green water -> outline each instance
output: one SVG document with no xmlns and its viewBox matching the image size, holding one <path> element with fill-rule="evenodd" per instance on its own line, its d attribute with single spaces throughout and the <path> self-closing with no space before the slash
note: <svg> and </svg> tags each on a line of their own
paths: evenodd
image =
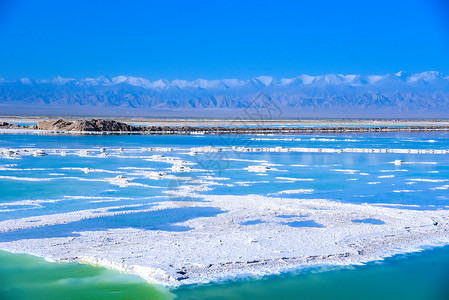
<svg viewBox="0 0 449 300">
<path fill-rule="evenodd" d="M 111 300 L 118 299 L 173 299 L 173 295 L 166 290 L 158 286 L 147 284 L 142 278 L 98 267 L 74 263 L 50 263 L 40 258 L 19 254 L 11 254 L 0 251 L 0 300 L 7 300 L 12 299 L 17 300 L 28 299 L 26 300 L 75 299 L 79 300 L 86 299 L 100 300 L 105 299 Z"/>
<path fill-rule="evenodd" d="M 64 264 L 48 263 L 41 259 L 26 255 L 19 255 L 0 252 L 0 299 L 161 299 L 300 299 L 327 300 L 332 299 L 359 300 L 370 299 L 445 300 L 449 299 L 449 247 L 444 247 L 413 254 L 403 255 L 362 266 L 328 269 L 316 269 L 294 275 L 283 275 L 254 280 L 242 280 L 217 284 L 195 285 L 169 290 L 146 283 L 136 276 L 126 275 L 102 268 L 70 263 Z"/>
</svg>

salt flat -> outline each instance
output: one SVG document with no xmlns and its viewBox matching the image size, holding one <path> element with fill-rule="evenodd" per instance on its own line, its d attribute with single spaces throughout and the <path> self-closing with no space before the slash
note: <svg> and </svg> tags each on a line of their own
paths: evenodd
<svg viewBox="0 0 449 300">
<path fill-rule="evenodd" d="M 399 253 L 417 251 L 423 246 L 449 244 L 449 211 L 418 211 L 407 209 L 390 208 L 367 204 L 362 205 L 341 203 L 320 199 L 274 198 L 256 195 L 244 196 L 203 196 L 189 194 L 205 202 L 188 202 L 188 206 L 208 206 L 218 208 L 223 212 L 216 216 L 195 218 L 175 225 L 188 226 L 192 230 L 181 232 L 127 228 L 80 232 L 80 236 L 72 237 L 29 239 L 0 243 L 0 249 L 40 256 L 52 261 L 77 261 L 109 267 L 141 276 L 151 282 L 172 286 L 234 278 L 239 276 L 275 274 L 280 272 L 316 265 L 336 265 L 357 264 L 379 259 Z M 17 221 L 24 226 L 31 221 L 34 226 L 43 226 L 38 220 L 46 220 L 45 225 L 72 222 L 75 215 L 82 219 L 82 213 L 77 212 L 55 216 L 42 216 Z M 173 209 L 181 205 L 185 207 L 187 202 L 162 203 L 153 209 Z M 353 222 L 353 220 L 377 219 L 385 223 L 380 225 Z M 315 227 L 301 227 L 301 223 L 312 220 L 321 226 Z M 15 223 L 1 222 L 0 229 L 6 230 Z M 253 225 L 242 225 L 242 223 L 255 220 L 261 221 Z M 137 213 L 141 211 L 125 211 L 121 213 Z M 289 226 L 295 223 L 300 227 Z"/>
</svg>

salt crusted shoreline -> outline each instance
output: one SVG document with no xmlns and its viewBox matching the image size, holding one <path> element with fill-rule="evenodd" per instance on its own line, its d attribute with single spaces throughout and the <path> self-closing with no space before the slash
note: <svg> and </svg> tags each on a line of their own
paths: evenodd
<svg viewBox="0 0 449 300">
<path fill-rule="evenodd" d="M 135 126 L 113 120 L 103 119 L 79 120 L 67 120 L 60 119 L 56 120 L 40 121 L 35 125 L 22 125 L 12 124 L 5 122 L 0 122 L 0 133 L 17 133 L 21 132 L 26 133 L 57 134 L 133 134 L 156 135 L 178 135 L 201 134 L 274 134 L 327 133 L 344 133 L 367 132 L 406 132 L 429 131 L 449 131 L 449 127 L 447 124 L 435 126 L 432 122 L 425 125 L 412 125 L 408 124 L 402 127 L 386 126 L 381 123 L 375 127 L 368 127 L 363 125 L 355 127 L 347 127 L 336 124 L 330 127 L 318 127 L 314 128 L 294 127 L 275 127 L 265 124 L 264 120 L 260 120 L 255 127 L 236 127 L 236 125 L 230 127 L 212 126 L 199 127 L 190 125 L 180 126 L 163 126 L 159 125 L 143 126 Z"/>
<path fill-rule="evenodd" d="M 16 253 L 26 253 L 46 258 L 51 261 L 73 261 L 103 266 L 138 275 L 151 282 L 169 286 L 208 282 L 253 275 L 267 275 L 317 265 L 344 265 L 365 263 L 396 254 L 418 251 L 427 246 L 445 245 L 449 243 L 449 210 L 422 211 L 371 204 L 350 204 L 318 199 L 300 199 L 268 197 L 259 195 L 237 196 L 200 195 L 189 193 L 188 195 L 198 198 L 199 202 L 159 202 L 150 210 L 167 209 L 179 207 L 217 207 L 223 212 L 214 217 L 195 218 L 175 225 L 189 226 L 193 230 L 181 232 L 128 228 L 99 231 L 80 232 L 80 236 L 22 240 L 0 243 L 0 249 Z M 2 232 L 26 228 L 31 222 L 33 227 L 71 222 L 74 215 L 84 215 L 88 218 L 90 212 L 82 211 L 54 216 L 43 216 L 21 219 L 16 222 L 0 222 Z M 286 223 L 312 221 L 323 227 L 291 227 Z M 376 219 L 385 223 L 378 225 L 353 222 L 353 220 Z M 256 221 L 254 225 L 241 225 L 249 221 Z M 127 213 L 137 213 L 131 210 Z"/>
</svg>

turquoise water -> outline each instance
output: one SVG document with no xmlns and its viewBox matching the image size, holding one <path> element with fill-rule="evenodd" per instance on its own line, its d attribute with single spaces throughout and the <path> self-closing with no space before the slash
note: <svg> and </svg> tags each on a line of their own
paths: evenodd
<svg viewBox="0 0 449 300">
<path fill-rule="evenodd" d="M 374 262 L 364 266 L 360 266 L 341 268 L 326 268 L 309 270 L 299 274 L 293 274 L 274 276 L 258 280 L 243 280 L 225 283 L 183 287 L 173 291 L 180 299 L 292 299 L 317 300 L 340 299 L 350 300 L 371 299 L 395 300 L 399 299 L 416 300 L 440 300 L 449 299 L 449 248 L 429 250 L 424 252 L 394 257 L 381 262 Z"/>
<path fill-rule="evenodd" d="M 8 254 L 0 251 L 0 298 L 20 300 L 25 299 L 99 299 L 144 299 L 148 300 L 167 299 L 295 299 L 313 300 L 344 299 L 349 300 L 372 299 L 395 300 L 399 299 L 416 300 L 445 300 L 449 298 L 449 248 L 445 247 L 407 255 L 401 255 L 379 262 L 375 262 L 362 266 L 339 268 L 323 268 L 304 271 L 300 273 L 275 276 L 259 279 L 248 279 L 212 284 L 187 286 L 171 290 L 148 284 L 138 277 L 119 273 L 101 268 L 71 263 L 49 263 L 37 258 L 26 255 Z"/>
<path fill-rule="evenodd" d="M 231 146 L 262 147 L 356 148 L 449 149 L 449 133 L 441 132 L 366 134 L 257 136 L 251 135 L 227 136 L 109 136 L 0 135 L 0 148 L 21 149 L 43 149 L 48 155 L 40 157 L 25 154 L 16 159 L 0 156 L 0 221 L 17 220 L 29 217 L 83 211 L 88 209 L 115 213 L 125 211 L 129 214 L 116 214 L 60 224 L 0 233 L 0 242 L 15 241 L 23 239 L 78 236 L 79 232 L 131 227 L 140 229 L 184 232 L 191 228 L 175 224 L 200 217 L 213 217 L 226 212 L 212 207 L 178 207 L 159 211 L 139 212 L 161 202 L 174 200 L 202 201 L 198 198 L 178 197 L 166 192 L 179 190 L 188 185 L 209 187 L 197 193 L 201 195 L 242 195 L 255 194 L 283 197 L 314 199 L 318 198 L 350 203 L 402 204 L 407 208 L 423 210 L 448 209 L 449 162 L 447 154 L 349 153 L 300 153 L 268 152 L 244 153 L 231 150 Z M 189 286 L 169 291 L 147 284 L 138 278 L 99 268 L 75 264 L 51 264 L 29 256 L 0 254 L 1 289 L 2 299 L 60 299 L 67 291 L 77 296 L 72 299 L 168 299 L 175 294 L 181 299 L 271 299 L 275 298 L 330 299 L 448 299 L 445 287 L 448 283 L 449 249 L 443 248 L 386 260 L 381 263 L 371 263 L 367 266 L 329 270 L 311 270 L 298 274 L 281 275 L 258 280 L 245 280 L 216 284 Z M 191 170 L 177 171 L 172 169 L 173 163 L 155 158 L 154 154 L 185 161 Z M 190 148 L 203 146 L 224 147 L 223 152 L 189 155 Z M 320 225 L 311 221 L 289 221 L 290 216 L 278 216 L 285 219 L 284 226 L 303 227 L 316 227 Z M 248 166 L 267 164 L 271 168 L 266 172 L 248 172 Z M 130 186 L 121 186 L 112 181 L 117 176 L 124 176 L 129 179 Z M 166 172 L 167 176 L 156 179 L 144 174 L 151 171 Z M 172 147 L 171 153 L 158 149 L 148 150 L 141 147 Z M 308 191 L 299 195 L 281 192 L 299 189 Z M 372 224 L 381 224 L 382 220 L 354 220 Z M 110 156 L 101 158 L 101 147 Z M 62 156 L 55 150 L 65 150 L 68 156 Z M 87 155 L 79 155 L 81 150 L 92 151 Z M 392 164 L 396 160 L 403 160 L 403 165 Z M 259 224 L 256 220 L 244 225 Z M 40 272 L 49 275 L 39 277 Z"/>
<path fill-rule="evenodd" d="M 428 149 L 449 149 L 449 135 L 445 133 L 388 133 L 382 134 L 368 134 L 327 136 L 305 135 L 280 137 L 300 138 L 300 141 L 272 140 L 252 140 L 253 136 L 239 136 L 223 138 L 218 136 L 66 136 L 0 135 L 0 148 L 19 148 L 66 149 L 68 156 L 50 155 L 42 157 L 25 156 L 18 160 L 0 158 L 0 171 L 1 203 L 21 200 L 64 199 L 64 205 L 58 202 L 30 206 L 0 214 L 0 220 L 50 213 L 65 212 L 81 209 L 107 207 L 108 202 L 92 202 L 93 197 L 121 199 L 113 205 L 137 204 L 134 200 L 141 204 L 150 205 L 156 197 L 167 197 L 164 191 L 175 183 L 170 179 L 155 180 L 136 174 L 135 170 L 120 169 L 126 167 L 170 172 L 171 163 L 145 160 L 155 154 L 176 157 L 195 164 L 193 168 L 203 170 L 187 173 L 179 172 L 174 174 L 199 178 L 211 174 L 230 179 L 224 182 L 234 185 L 214 185 L 206 194 L 268 194 L 296 188 L 309 189 L 314 191 L 301 196 L 307 198 L 320 198 L 355 203 L 394 203 L 418 205 L 425 207 L 431 205 L 443 207 L 447 204 L 447 190 L 439 189 L 449 177 L 449 161 L 446 155 L 434 154 L 352 153 L 247 153 L 224 151 L 218 154 L 202 154 L 191 157 L 187 153 L 191 147 L 208 146 L 227 147 L 231 145 L 245 145 L 251 147 L 275 147 L 383 148 Z M 110 184 L 106 179 L 111 179 L 118 175 L 122 175 L 133 178 L 133 182 L 150 186 L 134 186 L 124 189 Z M 258 165 L 260 160 L 273 164 L 276 171 L 270 171 L 265 174 L 256 174 L 243 170 L 250 165 Z M 173 152 L 141 152 L 140 147 L 173 147 Z M 79 157 L 75 152 L 81 149 L 97 151 L 88 157 Z M 111 154 L 108 158 L 97 157 L 102 146 Z M 311 179 L 311 181 L 292 182 L 278 177 Z M 393 160 L 402 160 L 408 164 L 397 166 L 392 164 Z M 96 170 L 85 174 L 81 168 L 90 168 Z M 190 181 L 181 179 L 174 184 L 185 184 Z M 29 180 L 10 179 L 10 177 L 28 178 Z M 117 152 L 119 147 L 125 148 L 124 152 Z M 74 195 L 85 198 L 73 199 Z M 426 179 L 417 182 L 412 179 Z M 248 181 L 252 184 L 241 184 Z"/>
</svg>

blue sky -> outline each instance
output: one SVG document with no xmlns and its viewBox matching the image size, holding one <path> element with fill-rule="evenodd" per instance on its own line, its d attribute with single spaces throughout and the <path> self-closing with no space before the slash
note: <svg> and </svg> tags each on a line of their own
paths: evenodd
<svg viewBox="0 0 449 300">
<path fill-rule="evenodd" d="M 57 76 L 80 78 L 84 77 L 130 75 L 152 79 L 239 78 L 244 79 L 261 75 L 271 75 L 277 77 L 292 77 L 301 74 L 314 75 L 332 73 L 355 74 L 384 74 L 403 70 L 413 72 L 433 70 L 449 73 L 449 7 L 444 0 L 397 0 L 357 1 L 353 0 L 325 1 L 320 0 L 298 1 L 237 1 L 233 0 L 199 1 L 195 0 L 183 1 L 119 1 L 67 0 L 63 1 L 33 0 L 0 0 L 0 78 L 15 79 L 23 77 L 46 78 Z"/>
</svg>

